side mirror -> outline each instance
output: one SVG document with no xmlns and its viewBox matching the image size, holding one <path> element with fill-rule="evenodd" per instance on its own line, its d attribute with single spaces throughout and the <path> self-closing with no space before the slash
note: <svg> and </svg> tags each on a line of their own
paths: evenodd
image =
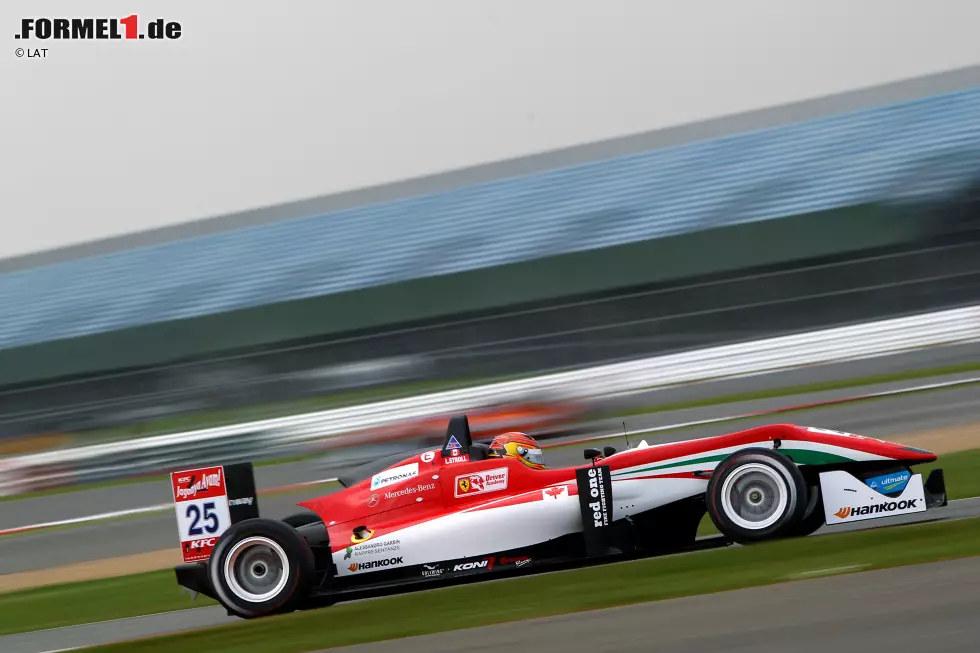
<svg viewBox="0 0 980 653">
<path fill-rule="evenodd" d="M 603 457 L 607 457 L 611 456 L 616 453 L 616 449 L 615 448 L 610 446 L 607 446 L 603 448 Z"/>
<path fill-rule="evenodd" d="M 600 456 L 601 452 L 597 449 L 593 448 L 587 448 L 584 452 L 584 458 L 587 460 L 592 460 Z"/>
</svg>

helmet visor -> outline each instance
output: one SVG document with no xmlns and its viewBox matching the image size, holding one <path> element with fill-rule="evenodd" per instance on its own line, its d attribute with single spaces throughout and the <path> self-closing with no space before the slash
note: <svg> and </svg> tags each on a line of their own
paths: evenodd
<svg viewBox="0 0 980 653">
<path fill-rule="evenodd" d="M 524 459 L 533 464 L 544 466 L 545 463 L 543 453 L 541 449 L 529 449 L 522 447 L 520 450 Z"/>
</svg>

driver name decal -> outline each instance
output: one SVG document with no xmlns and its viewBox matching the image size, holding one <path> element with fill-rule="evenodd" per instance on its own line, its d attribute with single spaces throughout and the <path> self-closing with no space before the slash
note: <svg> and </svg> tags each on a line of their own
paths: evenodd
<svg viewBox="0 0 980 653">
<path fill-rule="evenodd" d="M 508 488 L 508 469 L 505 467 L 457 476 L 455 480 L 455 498 L 499 491 Z"/>
</svg>

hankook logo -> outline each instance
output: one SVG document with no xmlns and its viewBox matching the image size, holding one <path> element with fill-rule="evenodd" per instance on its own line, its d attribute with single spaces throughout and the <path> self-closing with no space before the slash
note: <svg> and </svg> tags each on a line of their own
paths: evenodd
<svg viewBox="0 0 980 653">
<path fill-rule="evenodd" d="M 867 506 L 849 507 L 843 507 L 834 513 L 838 518 L 843 519 L 856 516 L 862 516 L 870 514 L 886 513 L 914 508 L 915 509 L 918 499 L 907 499 L 909 500 L 895 501 Z"/>
<path fill-rule="evenodd" d="M 386 559 L 371 561 L 356 563 L 351 563 L 348 567 L 348 571 L 355 572 L 386 567 L 394 565 L 401 565 L 403 562 L 403 557 L 396 557 Z"/>
</svg>

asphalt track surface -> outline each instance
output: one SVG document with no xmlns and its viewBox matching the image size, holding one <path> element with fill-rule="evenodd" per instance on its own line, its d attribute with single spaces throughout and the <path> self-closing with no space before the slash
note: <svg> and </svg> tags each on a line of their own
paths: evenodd
<svg viewBox="0 0 980 653">
<path fill-rule="evenodd" d="M 705 437 L 773 422 L 792 422 L 832 428 L 884 438 L 927 429 L 980 423 L 980 383 L 951 389 L 820 408 L 792 413 L 662 432 L 645 438 L 652 443 Z M 0 538 L 0 575 L 163 549 L 176 546 L 174 515 L 166 511 L 129 518 L 74 526 L 69 529 L 52 529 Z M 166 480 L 97 489 L 0 503 L 0 529 L 170 502 L 170 489 Z M 872 390 L 913 386 L 937 379 L 929 379 L 854 388 L 637 416 L 626 419 L 629 430 L 634 430 L 849 396 Z M 314 461 L 256 468 L 259 489 L 324 478 L 325 473 Z M 277 519 L 297 511 L 296 502 L 334 490 L 336 486 L 315 486 L 287 494 L 260 496 L 261 513 Z M 550 450 L 546 454 L 551 467 L 580 464 L 584 445 Z M 617 419 L 594 427 L 597 432 L 614 432 L 623 427 Z M 939 377 L 949 379 L 980 376 L 976 372 Z M 620 437 L 604 443 L 622 448 L 624 443 Z M 760 383 L 765 377 L 749 377 L 742 382 Z"/>
<path fill-rule="evenodd" d="M 824 653 L 828 651 L 914 651 L 921 653 L 975 650 L 980 639 L 980 558 L 968 559 L 837 576 L 525 621 L 511 627 L 491 626 L 333 649 L 337 653 L 440 653 L 524 650 L 531 641 L 535 653 L 566 653 L 570 651 L 637 653 L 689 651 L 700 653 Z"/>
<path fill-rule="evenodd" d="M 687 649 L 701 653 L 750 651 L 757 653 L 792 651 L 802 653 L 840 646 L 842 651 L 885 650 L 878 643 L 902 643 L 902 650 L 927 651 L 972 650 L 973 646 L 954 650 L 953 643 L 980 642 L 980 622 L 976 618 L 980 604 L 980 557 L 965 560 L 862 573 L 844 577 L 799 582 L 521 622 L 513 626 L 480 628 L 399 640 L 397 647 L 401 653 L 427 653 L 463 651 L 499 651 L 514 646 L 526 648 L 530 637 L 536 652 L 599 651 L 672 651 L 671 646 L 689 644 Z M 241 622 L 218 606 L 206 607 L 0 637 L 0 651 L 7 653 L 45 653 Z M 951 502 L 949 506 L 920 514 L 856 523 L 832 529 L 824 527 L 813 538 L 825 533 L 868 529 L 921 521 L 980 516 L 980 498 Z M 332 650 L 360 652 L 393 650 L 391 641 Z M 903 624 L 897 632 L 910 637 L 892 639 L 892 627 Z"/>
</svg>

